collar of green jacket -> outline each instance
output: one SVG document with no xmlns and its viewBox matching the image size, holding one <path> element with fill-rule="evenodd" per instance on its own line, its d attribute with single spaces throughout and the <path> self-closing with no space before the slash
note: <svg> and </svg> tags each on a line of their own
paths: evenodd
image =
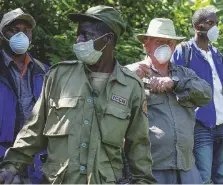
<svg viewBox="0 0 223 185">
<path fill-rule="evenodd" d="M 123 85 L 127 86 L 125 85 L 127 85 L 126 78 L 126 77 L 123 72 L 125 72 L 122 70 L 125 70 L 123 66 L 122 67 L 116 59 L 116 64 L 112 73 L 109 81 L 116 80 Z"/>
</svg>

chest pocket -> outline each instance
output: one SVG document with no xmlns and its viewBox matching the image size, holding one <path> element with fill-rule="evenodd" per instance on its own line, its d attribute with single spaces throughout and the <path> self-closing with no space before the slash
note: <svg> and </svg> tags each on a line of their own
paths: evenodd
<svg viewBox="0 0 223 185">
<path fill-rule="evenodd" d="M 123 145 L 125 134 L 129 124 L 130 116 L 130 110 L 126 108 L 126 109 L 116 106 L 112 104 L 108 104 L 108 105 L 102 120 L 100 123 L 100 127 L 102 136 L 102 141 L 111 145 L 120 147 Z"/>
<path fill-rule="evenodd" d="M 151 92 L 149 96 L 147 96 L 147 114 L 150 121 L 150 124 L 152 124 L 152 123 L 157 117 L 157 113 L 160 113 L 160 106 L 161 108 L 164 104 L 164 99 L 165 101 L 164 95 L 160 94 L 152 93 Z"/>
<path fill-rule="evenodd" d="M 147 105 L 149 106 L 163 104 L 164 102 L 164 95 L 162 94 L 152 93 L 151 92 L 149 96 L 147 96 Z"/>
<path fill-rule="evenodd" d="M 46 135 L 50 136 L 59 135 L 67 135 L 71 131 L 70 126 L 71 126 L 70 122 L 74 119 L 75 119 L 75 113 L 74 109 L 76 108 L 78 101 L 79 97 L 76 97 L 72 98 L 66 98 L 54 99 L 50 99 L 50 106 L 44 131 L 43 133 Z"/>
<path fill-rule="evenodd" d="M 48 158 L 47 160 L 51 163 L 65 162 L 68 158 L 69 150 L 68 144 L 69 146 L 69 141 L 70 135 L 74 134 L 72 121 L 75 119 L 76 112 L 75 110 L 77 106 L 78 102 L 78 97 L 70 98 L 50 99 L 49 108 L 49 112 L 48 114 L 46 124 L 43 133 L 48 139 L 47 152 L 48 150 Z"/>
</svg>

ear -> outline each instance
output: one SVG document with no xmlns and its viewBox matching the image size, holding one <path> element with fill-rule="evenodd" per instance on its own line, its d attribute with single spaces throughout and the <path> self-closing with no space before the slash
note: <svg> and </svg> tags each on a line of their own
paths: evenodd
<svg viewBox="0 0 223 185">
<path fill-rule="evenodd" d="M 143 42 L 143 47 L 145 47 L 145 48 L 149 46 L 149 44 L 150 38 L 148 37 L 149 38 L 145 38 Z"/>
<path fill-rule="evenodd" d="M 108 33 L 108 34 L 105 38 L 104 36 L 104 41 L 108 43 L 106 44 L 114 44 L 114 41 L 115 37 L 113 33 Z"/>
</svg>

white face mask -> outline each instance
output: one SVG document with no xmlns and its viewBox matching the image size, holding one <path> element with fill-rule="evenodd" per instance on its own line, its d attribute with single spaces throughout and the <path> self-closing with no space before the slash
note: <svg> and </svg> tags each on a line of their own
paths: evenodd
<svg viewBox="0 0 223 185">
<path fill-rule="evenodd" d="M 90 40 L 86 42 L 81 42 L 73 45 L 73 50 L 76 55 L 78 59 L 79 60 L 89 65 L 92 65 L 98 62 L 98 61 L 102 55 L 102 50 L 106 47 L 107 43 L 100 51 L 95 50 L 94 47 L 94 40 L 90 39 L 92 40 Z M 106 35 L 104 35 L 96 39 L 97 40 L 101 38 Z"/>
<path fill-rule="evenodd" d="M 168 45 L 164 44 L 166 45 L 162 45 L 157 48 L 156 49 L 154 53 L 154 56 L 159 63 L 162 64 L 163 64 L 169 61 L 172 55 L 172 53 L 171 49 Z"/>
<path fill-rule="evenodd" d="M 214 26 L 208 30 L 207 35 L 207 36 L 209 40 L 209 41 L 213 42 L 211 41 L 216 41 L 218 38 L 219 34 L 219 30 L 217 26 L 216 25 Z"/>
<path fill-rule="evenodd" d="M 18 32 L 20 33 L 17 33 L 10 38 L 9 43 L 10 46 L 13 52 L 17 54 L 24 54 L 27 50 L 29 47 L 30 42 L 28 38 L 23 32 Z"/>
</svg>

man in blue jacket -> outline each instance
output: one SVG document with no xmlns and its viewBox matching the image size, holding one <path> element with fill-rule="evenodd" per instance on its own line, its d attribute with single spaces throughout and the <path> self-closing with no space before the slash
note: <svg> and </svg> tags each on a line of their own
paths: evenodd
<svg viewBox="0 0 223 185">
<path fill-rule="evenodd" d="M 0 156 L 2 160 L 6 150 L 11 146 L 12 146 L 16 136 L 22 127 L 24 123 L 29 117 L 34 105 L 38 98 L 41 92 L 43 80 L 48 67 L 33 58 L 27 51 L 32 39 L 32 30 L 36 24 L 32 16 L 23 12 L 20 8 L 7 12 L 3 17 L 0 24 L 0 32 L 2 43 L 2 50 L 0 50 Z M 41 163 L 39 160 L 39 154 L 35 156 L 35 167 L 29 166 L 26 172 L 19 177 L 20 182 L 16 181 L 16 183 L 28 183 L 23 179 L 27 179 L 27 172 L 33 184 L 34 183 L 40 183 L 42 175 L 39 169 Z"/>
<path fill-rule="evenodd" d="M 217 26 L 217 17 L 215 12 L 208 8 L 201 8 L 195 12 L 192 18 L 192 22 L 195 30 L 195 36 L 189 41 L 178 45 L 172 58 L 173 62 L 179 65 L 183 65 L 194 70 L 199 77 L 209 82 L 212 87 L 213 94 L 212 101 L 207 106 L 196 109 L 196 118 L 197 122 L 195 128 L 195 143 L 194 152 L 196 160 L 196 164 L 201 174 L 204 183 L 223 183 L 223 87 L 223 65 L 222 56 L 218 50 L 209 43 L 217 40 L 219 33 Z"/>
</svg>

